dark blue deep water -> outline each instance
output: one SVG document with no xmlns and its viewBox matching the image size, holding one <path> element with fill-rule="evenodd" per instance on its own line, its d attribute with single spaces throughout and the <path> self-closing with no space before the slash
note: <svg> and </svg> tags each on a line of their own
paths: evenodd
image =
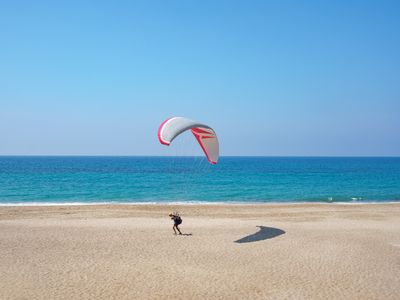
<svg viewBox="0 0 400 300">
<path fill-rule="evenodd" d="M 120 203 L 137 202 L 327 202 L 400 201 L 400 158 L 310 157 L 222 157 L 217 165 L 209 165 L 205 159 L 200 157 L 4 157 L 0 158 L 0 203 L 80 203 L 115 202 Z"/>
</svg>

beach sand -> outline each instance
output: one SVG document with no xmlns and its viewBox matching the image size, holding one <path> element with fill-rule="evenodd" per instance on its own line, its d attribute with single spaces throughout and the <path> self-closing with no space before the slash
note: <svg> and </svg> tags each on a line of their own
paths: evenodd
<svg viewBox="0 0 400 300">
<path fill-rule="evenodd" d="M 127 205 L 0 207 L 0 299 L 400 299 L 400 203 L 349 205 L 334 204 L 250 205 Z M 173 236 L 172 223 L 167 214 L 177 209 L 183 217 L 182 236 Z"/>
</svg>

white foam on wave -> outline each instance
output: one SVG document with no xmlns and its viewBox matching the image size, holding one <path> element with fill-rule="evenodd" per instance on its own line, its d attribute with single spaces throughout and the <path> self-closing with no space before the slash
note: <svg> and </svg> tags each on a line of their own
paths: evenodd
<svg viewBox="0 0 400 300">
<path fill-rule="evenodd" d="M 113 202 L 106 201 L 102 202 L 35 202 L 13 203 L 0 203 L 0 206 L 84 206 L 107 205 L 220 205 L 229 204 L 238 205 L 255 204 L 257 203 L 239 202 L 218 202 L 196 201 L 184 201 L 162 202 Z"/>
<path fill-rule="evenodd" d="M 22 202 L 24 203 L 21 202 L 17 203 L 0 203 L 0 206 L 73 206 L 92 205 L 96 205 L 115 204 L 111 202 Z"/>
<path fill-rule="evenodd" d="M 355 201 L 345 202 L 307 201 L 270 201 L 266 202 L 256 201 L 253 202 L 249 201 L 216 201 L 218 202 L 210 201 L 169 201 L 171 202 L 164 201 L 158 202 L 154 201 L 148 202 L 128 202 L 112 201 L 90 202 L 34 202 L 4 203 L 0 203 L 0 207 L 5 206 L 9 207 L 14 206 L 84 206 L 107 205 L 177 205 L 248 205 L 293 205 L 316 204 L 353 205 L 376 204 L 396 204 L 400 203 L 400 200 L 394 200 L 392 201 Z"/>
</svg>

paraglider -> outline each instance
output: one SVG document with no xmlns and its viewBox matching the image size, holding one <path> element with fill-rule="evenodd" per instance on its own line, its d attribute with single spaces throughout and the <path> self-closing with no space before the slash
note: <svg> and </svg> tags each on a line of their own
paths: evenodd
<svg viewBox="0 0 400 300">
<path fill-rule="evenodd" d="M 202 149 L 208 160 L 212 164 L 217 164 L 219 157 L 219 144 L 217 136 L 215 132 L 212 128 L 205 124 L 200 123 L 183 117 L 173 117 L 164 121 L 160 126 L 158 130 L 158 136 L 160 143 L 169 146 L 174 139 L 179 135 L 190 129 Z"/>
</svg>

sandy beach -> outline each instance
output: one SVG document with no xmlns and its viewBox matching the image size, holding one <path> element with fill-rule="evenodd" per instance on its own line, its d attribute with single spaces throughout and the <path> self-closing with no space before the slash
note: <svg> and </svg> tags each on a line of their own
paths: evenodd
<svg viewBox="0 0 400 300">
<path fill-rule="evenodd" d="M 0 206 L 0 299 L 397 299 L 400 294 L 400 204 L 373 204 L 351 205 L 329 204 L 294 204 L 288 205 L 271 204 L 267 205 L 107 205 L 85 206 Z M 183 217 L 182 236 L 173 235 L 171 220 L 166 215 L 176 209 Z"/>
</svg>

